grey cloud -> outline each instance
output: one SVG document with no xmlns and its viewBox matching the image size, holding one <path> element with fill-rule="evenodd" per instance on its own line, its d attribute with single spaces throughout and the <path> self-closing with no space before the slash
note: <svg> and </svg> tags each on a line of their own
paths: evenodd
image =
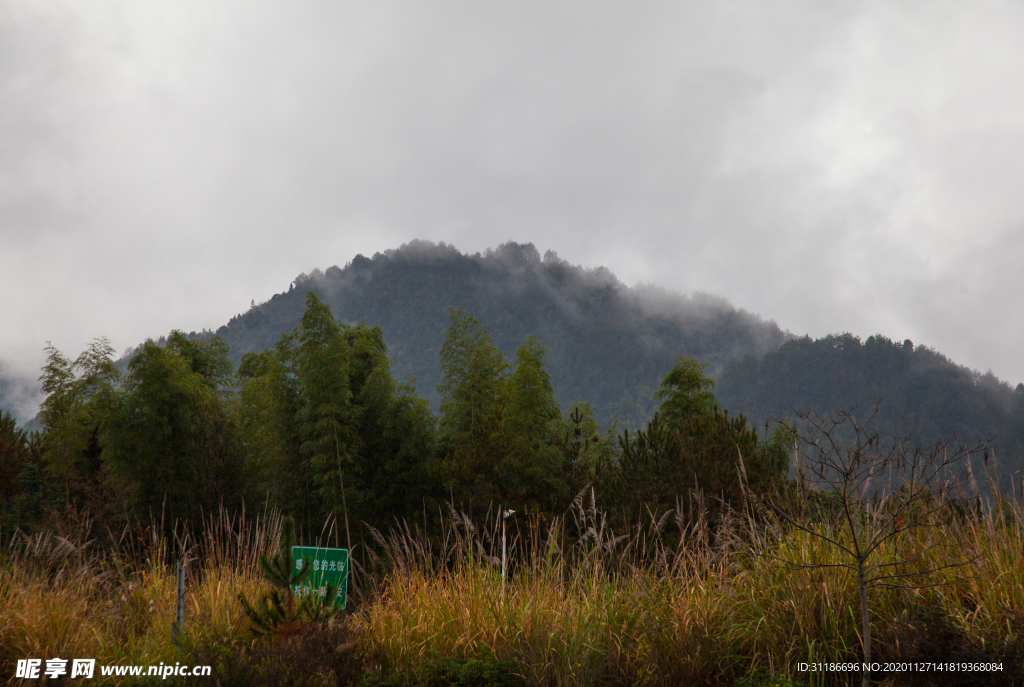
<svg viewBox="0 0 1024 687">
<path fill-rule="evenodd" d="M 34 3 L 0 0 L 0 289 L 7 295 L 0 358 L 28 370 L 39 363 L 46 339 L 74 352 L 101 333 L 123 348 L 171 329 L 213 327 L 282 289 L 298 274 L 425 237 L 477 252 L 511 239 L 554 250 L 571 262 L 607 266 L 624 282 L 715 293 L 796 333 L 879 332 L 935 346 L 961 362 L 1015 381 L 1024 380 L 1024 364 L 1011 345 L 1024 334 L 1024 286 L 1008 266 L 1020 261 L 1024 207 L 1019 195 L 1024 157 L 1024 21 L 1017 5 L 780 3 L 328 3 Z"/>
</svg>

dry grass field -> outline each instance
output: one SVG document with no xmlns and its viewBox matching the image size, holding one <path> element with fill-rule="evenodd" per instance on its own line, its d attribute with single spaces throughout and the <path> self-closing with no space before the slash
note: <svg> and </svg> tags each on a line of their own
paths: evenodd
<svg viewBox="0 0 1024 687">
<path fill-rule="evenodd" d="M 799 663 L 854 662 L 861 658 L 858 591 L 855 576 L 836 566 L 795 570 L 788 562 L 837 563 L 838 552 L 824 540 L 751 514 L 728 513 L 712 526 L 703 518 L 687 521 L 671 512 L 613 533 L 598 506 L 581 495 L 565 518 L 551 522 L 520 515 L 510 537 L 509 578 L 502 584 L 497 517 L 477 524 L 453 509 L 438 535 L 429 538 L 407 525 L 387 533 L 369 533 L 374 544 L 357 553 L 349 611 L 334 634 L 311 634 L 272 642 L 250 638 L 236 595 L 254 598 L 265 592 L 257 557 L 277 548 L 282 518 L 276 515 L 210 518 L 196 539 L 155 537 L 153 529 L 101 535 L 82 517 L 49 531 L 4 542 L 0 578 L 0 674 L 10 678 L 19 657 L 96 657 L 98 664 L 213 663 L 213 676 L 203 684 L 425 684 L 640 685 L 827 684 L 850 684 L 860 675 L 800 671 Z M 1004 670 L 996 673 L 876 673 L 878 684 L 1024 684 L 1024 511 L 1020 502 L 1001 498 L 987 505 L 939 511 L 935 528 L 911 530 L 888 544 L 880 559 L 921 551 L 911 564 L 921 570 L 939 567 L 941 552 L 954 549 L 973 563 L 927 574 L 912 587 L 875 588 L 870 596 L 875 661 L 999 662 Z M 185 629 L 176 642 L 170 630 L 175 613 L 175 559 L 184 556 L 188 563 Z M 928 548 L 940 536 L 945 546 Z"/>
</svg>

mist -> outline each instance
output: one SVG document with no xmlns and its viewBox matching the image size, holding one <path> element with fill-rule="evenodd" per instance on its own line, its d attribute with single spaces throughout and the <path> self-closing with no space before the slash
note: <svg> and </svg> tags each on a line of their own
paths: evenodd
<svg viewBox="0 0 1024 687">
<path fill-rule="evenodd" d="M 0 0 L 0 293 L 4 294 L 0 349 L 4 375 L 32 384 L 47 341 L 75 355 L 95 336 L 107 335 L 119 351 L 173 329 L 212 329 L 285 288 L 298 275 L 421 239 L 446 242 L 472 254 L 513 239 L 591 268 L 605 267 L 626 285 L 654 285 L 674 293 L 709 293 L 796 334 L 879 333 L 932 346 L 958 362 L 1016 383 L 1024 378 L 1019 342 L 1024 336 L 1024 199 L 1024 8 L 1014 3 L 709 3 L 671 3 L 625 6 L 603 3 L 372 3 L 79 3 Z"/>
</svg>

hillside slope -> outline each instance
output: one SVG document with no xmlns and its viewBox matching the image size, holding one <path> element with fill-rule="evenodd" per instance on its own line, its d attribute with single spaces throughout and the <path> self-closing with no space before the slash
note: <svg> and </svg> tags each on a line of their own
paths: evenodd
<svg viewBox="0 0 1024 687">
<path fill-rule="evenodd" d="M 416 374 L 419 393 L 432 397 L 440 377 L 438 353 L 449 323 L 449 308 L 457 308 L 480 318 L 490 329 L 495 342 L 510 359 L 530 334 L 535 334 L 551 349 L 547 359 L 560 403 L 588 400 L 603 423 L 616 418 L 633 427 L 646 420 L 654 406 L 653 391 L 679 355 L 690 355 L 711 363 L 714 369 L 748 355 L 764 355 L 791 337 L 775 324 L 733 307 L 721 298 L 700 294 L 688 298 L 649 287 L 625 287 L 606 268 L 588 269 L 570 264 L 549 252 L 542 258 L 532 244 L 508 243 L 482 254 L 468 255 L 442 243 L 414 242 L 369 258 L 359 255 L 350 264 L 299 276 L 288 290 L 238 316 L 216 332 L 227 340 L 236 362 L 245 351 L 257 351 L 273 345 L 282 332 L 291 330 L 301 318 L 305 291 L 313 289 L 341 320 L 381 326 L 400 380 Z"/>
<path fill-rule="evenodd" d="M 889 436 L 901 436 L 923 444 L 956 438 L 969 443 L 991 441 L 1004 475 L 1024 468 L 1024 383 L 1013 387 L 990 374 L 982 374 L 956 364 L 932 349 L 908 341 L 894 342 L 878 334 L 863 341 L 847 333 L 813 340 L 807 337 L 790 341 L 760 358 L 752 356 L 726 365 L 715 390 L 721 403 L 735 412 L 742 412 L 755 421 L 787 417 L 813 409 L 822 414 L 837 408 L 856 408 L 858 420 L 865 421 L 878 401 L 878 413 L 873 426 Z"/>
</svg>

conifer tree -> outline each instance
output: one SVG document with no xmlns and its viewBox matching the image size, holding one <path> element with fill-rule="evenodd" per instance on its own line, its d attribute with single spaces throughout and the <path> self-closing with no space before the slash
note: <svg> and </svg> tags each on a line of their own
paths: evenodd
<svg viewBox="0 0 1024 687">
<path fill-rule="evenodd" d="M 704 374 L 709 364 L 687 357 L 680 357 L 672 369 L 662 382 L 655 396 L 663 401 L 658 411 L 665 423 L 677 427 L 695 417 L 713 415 L 720 407 L 713 391 L 714 381 Z"/>
<path fill-rule="evenodd" d="M 278 553 L 272 556 L 262 555 L 260 561 L 262 575 L 274 586 L 254 604 L 250 604 L 244 594 L 239 593 L 238 598 L 249 621 L 253 634 L 280 638 L 294 635 L 309 623 L 332 619 L 340 611 L 333 606 L 338 587 L 331 582 L 326 585 L 324 594 L 317 599 L 312 593 L 297 599 L 292 587 L 304 585 L 312 572 L 310 559 L 296 562 L 292 554 L 292 549 L 295 545 L 295 523 L 293 518 L 287 516 L 282 523 L 282 534 Z"/>
<path fill-rule="evenodd" d="M 351 550 L 351 532 L 348 520 L 346 477 L 348 473 L 350 486 L 353 463 L 353 424 L 349 378 L 349 347 L 341 328 L 326 305 L 310 290 L 306 298 L 306 308 L 297 332 L 296 367 L 300 388 L 299 423 L 302 440 L 302 450 L 308 458 L 312 480 L 307 493 L 315 489 L 321 506 L 334 511 L 344 519 L 348 546 Z M 307 509 L 307 519 L 312 516 Z"/>
<path fill-rule="evenodd" d="M 567 428 L 554 395 L 554 388 L 544 358 L 548 350 L 536 337 L 530 336 L 525 344 L 518 348 L 514 371 L 505 379 L 502 391 L 501 439 L 504 452 L 500 473 L 502 491 L 509 504 L 520 509 L 555 511 L 567 504 L 572 496 L 566 471 L 566 459 L 562 438 Z"/>
<path fill-rule="evenodd" d="M 469 443 L 473 434 L 491 425 L 498 410 L 503 380 L 509 367 L 502 353 L 493 343 L 488 330 L 478 319 L 457 309 L 450 309 L 451 322 L 446 338 L 440 350 L 440 364 L 443 377 L 437 388 L 440 397 L 441 432 L 445 438 L 457 444 Z"/>
</svg>

